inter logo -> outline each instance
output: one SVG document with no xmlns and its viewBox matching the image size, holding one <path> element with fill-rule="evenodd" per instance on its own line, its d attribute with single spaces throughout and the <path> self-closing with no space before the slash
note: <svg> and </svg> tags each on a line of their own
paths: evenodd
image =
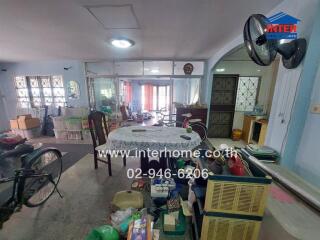
<svg viewBox="0 0 320 240">
<path fill-rule="evenodd" d="M 282 12 L 280 12 L 268 18 L 266 32 L 267 32 L 266 37 L 268 39 L 297 39 L 297 25 L 300 20 Z"/>
</svg>

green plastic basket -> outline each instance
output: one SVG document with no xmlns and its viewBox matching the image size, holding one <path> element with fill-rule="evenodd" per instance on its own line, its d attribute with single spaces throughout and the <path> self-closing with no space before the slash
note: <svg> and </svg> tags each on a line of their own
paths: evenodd
<svg viewBox="0 0 320 240">
<path fill-rule="evenodd" d="M 77 118 L 73 117 L 71 118 L 67 118 L 66 121 L 66 126 L 67 130 L 72 130 L 70 131 L 74 130 L 78 131 L 82 129 L 82 118 Z"/>
</svg>

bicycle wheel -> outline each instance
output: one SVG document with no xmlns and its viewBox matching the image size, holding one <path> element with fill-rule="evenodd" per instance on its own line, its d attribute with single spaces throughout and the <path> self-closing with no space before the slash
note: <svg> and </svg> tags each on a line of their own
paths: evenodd
<svg viewBox="0 0 320 240">
<path fill-rule="evenodd" d="M 30 169 L 33 175 L 38 175 L 31 177 L 26 177 L 25 179 L 23 193 L 24 204 L 29 207 L 36 207 L 42 204 L 49 199 L 56 189 L 58 183 L 60 179 L 62 171 L 62 161 L 61 154 L 58 150 L 54 149 L 42 149 L 40 153 L 36 157 L 32 157 L 26 169 Z"/>
<path fill-rule="evenodd" d="M 199 122 L 195 122 L 197 123 L 191 123 L 189 124 L 192 128 L 193 131 L 197 132 L 202 140 L 203 142 L 206 138 L 207 140 L 207 130 L 206 126 L 203 123 Z"/>
</svg>

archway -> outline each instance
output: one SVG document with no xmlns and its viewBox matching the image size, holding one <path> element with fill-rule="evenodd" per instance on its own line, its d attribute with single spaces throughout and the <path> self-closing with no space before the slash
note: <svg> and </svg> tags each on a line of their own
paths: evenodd
<svg viewBox="0 0 320 240">
<path fill-rule="evenodd" d="M 208 121 L 209 136 L 216 148 L 219 143 L 228 142 L 229 144 L 242 146 L 246 144 L 253 143 L 263 145 L 267 129 L 267 122 L 270 112 L 278 68 L 279 63 L 278 59 L 269 66 L 263 67 L 256 64 L 249 57 L 243 44 L 240 44 L 222 56 L 212 69 L 210 77 L 212 80 L 212 85 L 210 91 L 210 98 L 209 123 Z M 232 137 L 232 130 L 238 129 L 242 134 L 241 140 L 236 142 L 230 142 Z"/>
</svg>

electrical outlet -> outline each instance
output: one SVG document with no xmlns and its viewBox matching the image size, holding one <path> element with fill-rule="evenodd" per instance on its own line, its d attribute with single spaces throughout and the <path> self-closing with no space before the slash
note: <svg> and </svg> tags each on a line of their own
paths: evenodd
<svg viewBox="0 0 320 240">
<path fill-rule="evenodd" d="M 313 104 L 311 108 L 311 112 L 313 113 L 320 114 L 320 104 Z"/>
</svg>

